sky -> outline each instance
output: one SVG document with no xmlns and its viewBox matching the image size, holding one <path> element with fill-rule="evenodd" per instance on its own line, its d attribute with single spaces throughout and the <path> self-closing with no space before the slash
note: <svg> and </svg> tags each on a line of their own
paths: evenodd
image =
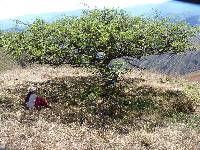
<svg viewBox="0 0 200 150">
<path fill-rule="evenodd" d="M 124 8 L 138 5 L 149 4 L 156 4 L 165 2 L 170 0 L 0 0 L 0 20 L 6 19 L 10 19 L 15 17 L 28 15 L 32 14 L 36 14 L 52 12 L 75 11 L 74 10 L 89 8 L 96 8 L 94 7 L 101 8 L 105 7 L 112 8 Z"/>
</svg>

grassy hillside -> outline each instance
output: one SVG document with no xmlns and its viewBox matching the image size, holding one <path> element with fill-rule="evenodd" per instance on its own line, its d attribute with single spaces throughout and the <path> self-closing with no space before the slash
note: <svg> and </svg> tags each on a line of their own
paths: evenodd
<svg viewBox="0 0 200 150">
<path fill-rule="evenodd" d="M 0 72 L 5 70 L 10 69 L 17 67 L 17 63 L 13 61 L 13 59 L 8 55 L 4 52 L 2 48 L 0 48 Z"/>
<path fill-rule="evenodd" d="M 91 86 L 95 86 L 101 82 L 98 77 L 91 74 L 91 70 L 76 68 L 67 65 L 56 68 L 45 66 L 37 66 L 29 68 L 9 70 L 1 73 L 0 80 L 0 147 L 10 149 L 106 149 L 176 149 L 180 150 L 185 149 L 198 149 L 200 146 L 200 128 L 199 124 L 200 116 L 200 109 L 199 86 L 192 84 L 180 79 L 175 79 L 165 76 L 145 71 L 133 70 L 120 77 L 115 96 L 112 93 L 105 99 L 104 95 L 95 95 L 95 91 L 91 91 Z M 26 93 L 26 88 L 31 85 L 35 85 L 38 89 L 39 94 L 46 97 L 52 105 L 52 109 L 30 110 L 23 109 L 23 98 Z"/>
<path fill-rule="evenodd" d="M 195 71 L 197 72 L 194 72 L 187 74 L 184 76 L 183 76 L 186 80 L 194 82 L 198 82 L 199 84 L 200 80 L 200 75 L 199 77 L 200 73 L 199 71 Z"/>
</svg>

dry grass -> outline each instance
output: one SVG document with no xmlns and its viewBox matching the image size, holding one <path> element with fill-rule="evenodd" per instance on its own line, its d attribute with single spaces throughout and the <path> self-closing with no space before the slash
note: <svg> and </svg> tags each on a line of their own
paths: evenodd
<svg viewBox="0 0 200 150">
<path fill-rule="evenodd" d="M 156 127 L 154 132 L 149 132 L 143 129 L 135 130 L 130 127 L 125 128 L 130 132 L 124 134 L 115 129 L 102 130 L 98 129 L 94 129 L 85 125 L 69 124 L 71 125 L 64 124 L 57 122 L 47 122 L 35 112 L 32 115 L 26 123 L 21 123 L 19 117 L 21 112 L 17 112 L 20 114 L 10 114 L 9 119 L 1 119 L 0 128 L 1 128 L 0 135 L 0 143 L 2 147 L 13 149 L 26 149 L 30 150 L 51 149 L 57 150 L 68 149 L 78 150 L 87 149 L 100 149 L 104 150 L 111 149 L 127 149 L 134 150 L 132 149 L 141 150 L 145 149 L 180 150 L 198 150 L 200 145 L 200 134 L 196 131 L 187 127 L 185 124 L 170 124 L 166 126 L 162 127 Z M 38 115 L 37 121 L 34 121 L 36 115 Z M 11 118 L 12 115 L 16 117 Z"/>
<path fill-rule="evenodd" d="M 197 82 L 199 83 L 200 81 L 200 75 L 199 77 L 200 73 L 199 71 L 196 71 L 185 75 L 184 78 L 189 81 L 194 82 L 194 83 Z"/>
<path fill-rule="evenodd" d="M 183 114 L 187 117 L 183 122 L 182 118 L 175 121 L 173 117 L 167 118 L 166 116 L 160 115 L 159 111 L 137 110 L 134 109 L 122 117 L 128 117 L 128 123 L 125 118 L 118 119 L 113 115 L 105 117 L 103 122 L 98 118 L 99 116 L 89 112 L 87 108 L 92 108 L 92 105 L 84 102 L 83 106 L 77 105 L 66 105 L 61 100 L 65 102 L 70 102 L 71 100 L 69 95 L 76 96 L 82 92 L 77 88 L 86 87 L 94 83 L 91 79 L 97 79 L 91 73 L 83 69 L 75 69 L 69 66 L 63 66 L 56 68 L 45 66 L 35 66 L 35 67 L 23 69 L 17 69 L 1 73 L 0 80 L 0 148 L 13 149 L 26 149 L 30 150 L 51 149 L 59 150 L 66 149 L 103 149 L 134 149 L 139 150 L 150 149 L 154 150 L 158 149 L 167 150 L 198 150 L 200 146 L 200 134 L 199 119 L 200 114 L 195 110 L 196 122 L 193 118 L 195 113 Z M 160 101 L 163 107 L 158 107 L 163 111 L 165 105 L 168 109 L 174 100 L 177 101 L 180 99 L 180 105 L 183 101 L 188 102 L 199 96 L 198 89 L 188 90 L 187 86 L 174 81 L 170 77 L 137 70 L 135 70 L 121 77 L 120 84 L 126 85 L 123 92 L 127 98 L 135 94 L 138 97 L 152 100 L 156 105 L 159 98 L 166 98 L 166 93 L 174 94 L 168 96 L 168 100 Z M 31 110 L 25 110 L 22 106 L 22 97 L 26 91 L 26 86 L 34 84 L 41 89 L 41 93 L 48 97 L 53 106 L 53 109 Z M 55 98 L 60 96 L 60 100 L 56 102 Z M 97 122 L 106 124 L 99 126 Z M 199 104 L 197 99 L 194 104 Z M 82 121 L 83 117 L 86 120 Z M 140 90 L 137 94 L 138 88 Z M 172 119 L 174 123 L 170 121 Z M 105 118 L 107 122 L 105 123 Z"/>
<path fill-rule="evenodd" d="M 55 68 L 51 66 L 47 65 L 42 65 L 44 66 L 38 65 L 33 65 L 33 66 L 25 68 L 26 69 L 18 68 L 13 68 L 12 70 L 8 70 L 0 73 L 0 78 L 1 90 L 2 88 L 4 89 L 6 88 L 15 89 L 16 85 L 20 84 L 24 84 L 28 82 L 31 83 L 40 83 L 56 78 L 68 76 L 75 76 L 73 77 L 80 76 L 87 76 L 91 74 L 87 70 L 80 68 L 74 68 L 68 65 L 64 65 L 60 67 Z"/>
<path fill-rule="evenodd" d="M 42 113 L 35 110 L 31 110 L 27 112 L 27 117 L 23 116 L 24 111 L 19 111 L 13 112 L 4 112 L 1 116 L 0 130 L 1 140 L 1 146 L 8 148 L 15 149 L 181 149 L 193 149 L 195 150 L 199 148 L 200 135 L 197 131 L 187 127 L 185 124 L 169 124 L 165 126 L 155 127 L 155 131 L 151 132 L 144 129 L 136 130 L 131 127 L 125 127 L 122 129 L 111 128 L 107 129 L 95 129 L 88 126 L 84 124 L 81 126 L 75 123 L 70 124 L 62 124 L 59 119 L 58 119 L 53 122 L 49 122 L 45 120 L 43 115 L 49 114 L 51 110 L 42 110 Z M 127 131 L 129 132 L 123 132 L 123 130 Z"/>
<path fill-rule="evenodd" d="M 11 56 L 7 55 L 0 46 L 0 72 L 10 69 L 18 67 L 17 63 L 13 60 L 12 60 Z"/>
</svg>

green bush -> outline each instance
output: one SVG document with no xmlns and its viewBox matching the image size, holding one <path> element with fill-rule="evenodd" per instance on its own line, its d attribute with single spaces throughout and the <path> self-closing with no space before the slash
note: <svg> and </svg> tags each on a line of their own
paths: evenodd
<svg viewBox="0 0 200 150">
<path fill-rule="evenodd" d="M 52 23 L 48 23 L 40 19 L 35 20 L 32 24 L 28 26 L 26 30 L 22 32 L 13 32 L 3 33 L 1 37 L 3 47 L 13 55 L 17 59 L 21 59 L 23 55 L 28 57 L 28 61 L 33 62 L 46 63 L 54 65 L 59 65 L 65 63 L 84 65 L 91 67 L 95 66 L 101 74 L 103 85 L 98 84 L 96 88 L 91 86 L 92 92 L 83 94 L 82 96 L 91 100 L 96 98 L 97 94 L 93 93 L 98 90 L 105 95 L 117 95 L 118 90 L 115 86 L 120 72 L 115 68 L 108 67 L 109 62 L 113 59 L 124 56 L 128 56 L 140 58 L 143 56 L 154 54 L 160 54 L 168 52 L 177 53 L 192 49 L 192 45 L 189 41 L 189 38 L 195 35 L 200 30 L 196 27 L 192 27 L 185 23 L 181 22 L 173 23 L 169 19 L 158 16 L 156 17 L 145 17 L 139 16 L 135 17 L 131 16 L 123 10 L 115 9 L 96 9 L 84 11 L 80 17 L 67 17 L 57 20 Z M 138 100 L 134 105 L 141 109 L 146 106 L 150 107 L 152 104 L 148 101 Z M 118 68 L 122 65 L 119 64 L 117 68 Z"/>
<path fill-rule="evenodd" d="M 20 32 L 4 33 L 2 37 L 2 45 L 18 59 L 22 55 L 25 53 L 29 55 L 31 61 L 36 61 L 40 63 L 59 64 L 65 63 L 95 65 L 98 63 L 96 56 L 98 52 L 105 52 L 105 58 L 102 64 L 108 64 L 112 59 L 124 56 L 131 56 L 140 58 L 145 55 L 158 54 L 169 52 L 182 52 L 191 49 L 192 45 L 187 40 L 198 32 L 197 28 L 192 27 L 183 22 L 175 23 L 170 22 L 169 19 L 158 17 L 146 18 L 141 16 L 137 17 L 130 16 L 128 13 L 122 10 L 114 9 L 96 9 L 84 11 L 80 17 L 67 17 L 57 20 L 52 23 L 47 23 L 40 19 L 36 19 L 34 23 L 27 27 L 26 31 Z"/>
</svg>

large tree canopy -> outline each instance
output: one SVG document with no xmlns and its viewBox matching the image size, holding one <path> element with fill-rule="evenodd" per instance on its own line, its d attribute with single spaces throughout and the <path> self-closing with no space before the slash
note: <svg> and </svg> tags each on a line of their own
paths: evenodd
<svg viewBox="0 0 200 150">
<path fill-rule="evenodd" d="M 157 108 L 157 103 L 152 100 L 157 100 L 158 94 L 152 88 L 138 87 L 134 90 L 135 93 L 131 97 L 125 94 L 126 85 L 122 85 L 118 84 L 119 70 L 108 66 L 108 64 L 112 59 L 124 56 L 130 56 L 139 58 L 143 56 L 154 54 L 160 54 L 168 52 L 177 53 L 192 49 L 192 44 L 188 40 L 198 32 L 198 28 L 189 26 L 185 23 L 180 22 L 176 23 L 170 22 L 170 20 L 159 16 L 153 17 L 135 17 L 128 15 L 125 11 L 116 9 L 95 9 L 93 10 L 84 11 L 80 17 L 67 17 L 59 19 L 51 23 L 46 23 L 45 21 L 38 19 L 25 30 L 21 32 L 11 32 L 3 33 L 1 37 L 1 41 L 4 48 L 13 54 L 17 59 L 27 59 L 30 61 L 59 65 L 65 63 L 84 65 L 91 67 L 95 66 L 97 71 L 95 76 L 91 78 L 81 78 L 81 80 L 73 80 L 73 83 L 79 81 L 81 86 L 72 86 L 81 89 L 72 90 L 71 92 L 80 92 L 72 97 L 67 84 L 66 88 L 61 82 L 61 86 L 55 86 L 57 89 L 53 92 L 52 101 L 60 100 L 60 94 L 67 93 L 63 95 L 68 105 L 79 105 L 81 109 L 77 109 L 83 117 L 88 112 L 101 120 L 104 125 L 108 116 L 114 117 L 122 118 L 130 112 L 134 114 L 136 109 L 140 115 L 141 110 L 147 110 L 150 108 L 166 112 L 168 115 L 168 110 Z M 183 96 L 183 101 L 175 98 L 176 103 L 169 110 L 187 112 L 191 103 L 185 101 L 185 96 Z M 171 100 L 167 97 L 177 96 L 177 93 L 169 91 L 169 93 L 164 93 L 163 99 Z M 54 86 L 48 82 L 49 86 Z M 58 97 L 55 98 L 54 92 Z M 131 121 L 133 116 L 131 113 Z M 173 98 L 171 103 L 174 103 Z M 178 96 L 182 95 L 180 92 Z M 143 90 L 140 88 L 146 88 Z M 181 107 L 177 106 L 181 104 Z M 61 91 L 57 93 L 60 89 Z M 63 80 L 58 81 L 62 82 Z"/>
<path fill-rule="evenodd" d="M 25 31 L 21 32 L 4 33 L 2 37 L 2 45 L 12 53 L 17 58 L 19 58 L 25 54 L 30 57 L 30 61 L 36 61 L 41 63 L 58 64 L 66 63 L 79 64 L 85 64 L 94 65 L 97 61 L 97 57 L 98 52 L 103 52 L 105 55 L 105 59 L 103 60 L 103 64 L 108 64 L 112 59 L 123 56 L 130 56 L 139 58 L 143 56 L 154 54 L 160 54 L 168 52 L 177 53 L 192 49 L 192 46 L 189 42 L 189 38 L 195 35 L 198 31 L 196 27 L 192 27 L 185 23 L 181 22 L 172 23 L 169 19 L 160 17 L 161 16 L 153 17 L 131 16 L 123 10 L 115 9 L 96 9 L 84 11 L 80 17 L 66 17 L 59 19 L 52 23 L 47 23 L 40 19 L 37 19 L 33 24 L 29 25 Z"/>
</svg>

